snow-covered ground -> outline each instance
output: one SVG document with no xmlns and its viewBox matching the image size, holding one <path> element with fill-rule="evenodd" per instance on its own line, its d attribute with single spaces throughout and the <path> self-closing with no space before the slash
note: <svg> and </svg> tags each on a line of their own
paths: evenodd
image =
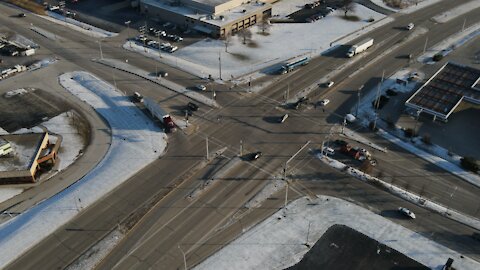
<svg viewBox="0 0 480 270">
<path fill-rule="evenodd" d="M 372 2 L 379 6 L 380 6 L 393 11 L 396 12 L 408 14 L 429 6 L 443 0 L 402 0 L 403 2 L 408 3 L 409 3 L 409 6 L 403 9 L 396 9 L 392 7 L 387 6 L 384 2 L 384 0 L 369 0 Z"/>
<path fill-rule="evenodd" d="M 82 22 L 76 20 L 71 18 L 67 18 L 57 13 L 53 12 L 47 11 L 48 16 L 37 15 L 45 19 L 58 24 L 64 25 L 69 28 L 95 38 L 106 38 L 113 37 L 119 35 L 116 33 L 110 32 Z"/>
<path fill-rule="evenodd" d="M 225 52 L 225 43 L 221 40 L 205 39 L 179 50 L 171 55 L 162 53 L 162 61 L 166 61 L 170 64 L 197 76 L 205 78 L 211 75 L 215 78 L 219 78 L 219 57 L 221 58 L 222 74 L 222 79 L 229 79 L 242 76 L 283 62 L 295 57 L 317 55 L 329 48 L 331 42 L 348 34 L 371 25 L 367 20 L 372 17 L 376 22 L 385 16 L 375 12 L 361 5 L 356 4 L 354 13 L 349 14 L 358 16 L 360 21 L 354 22 L 343 19 L 343 11 L 334 12 L 324 18 L 313 23 L 289 23 L 273 24 L 268 31 L 270 35 L 262 35 L 260 29 L 256 26 L 251 28 L 252 36 L 252 43 L 245 46 L 239 36 L 232 37 L 228 46 L 228 52 Z M 158 52 L 152 50 L 147 52 L 143 49 L 133 49 L 138 52 L 144 51 L 144 54 L 150 54 L 154 57 L 158 57 Z M 127 49 L 131 49 L 127 42 L 123 47 Z"/>
<path fill-rule="evenodd" d="M 431 64 L 437 63 L 431 59 L 435 54 L 440 53 L 445 56 L 452 52 L 457 48 L 463 45 L 467 42 L 479 36 L 480 34 L 480 22 L 469 27 L 463 31 L 458 32 L 457 34 L 453 35 L 430 48 L 423 54 L 418 57 L 417 61 L 424 63 Z"/>
<path fill-rule="evenodd" d="M 71 219 L 84 209 L 111 191 L 165 152 L 166 144 L 166 135 L 125 96 L 118 91 L 111 85 L 86 72 L 72 72 L 61 75 L 59 79 L 61 85 L 73 94 L 93 107 L 108 123 L 111 129 L 112 137 L 111 146 L 101 162 L 81 179 L 61 192 L 44 201 L 0 226 L 0 268 L 4 267 Z"/>
<path fill-rule="evenodd" d="M 9 199 L 23 192 L 23 188 L 12 188 L 0 187 L 0 203 Z"/>
<path fill-rule="evenodd" d="M 476 0 L 478 1 L 471 1 L 456 7 L 456 8 L 449 10 L 437 15 L 432 18 L 435 21 L 439 23 L 444 23 L 449 21 L 455 18 L 471 11 L 475 9 L 480 7 L 480 1 Z"/>
<path fill-rule="evenodd" d="M 205 269 L 284 269 L 297 263 L 309 250 L 305 244 L 308 236 L 308 243 L 311 247 L 324 233 L 331 226 L 337 224 L 343 224 L 384 244 L 433 269 L 440 270 L 450 256 L 455 260 L 454 266 L 458 269 L 480 269 L 480 264 L 467 257 L 461 258 L 460 254 L 426 238 L 378 215 L 368 210 L 337 198 L 324 196 L 320 196 L 314 200 L 302 198 L 292 202 L 288 205 L 286 211 L 282 209 L 261 223 L 254 227 L 210 257 L 194 269 L 198 270 Z"/>
</svg>

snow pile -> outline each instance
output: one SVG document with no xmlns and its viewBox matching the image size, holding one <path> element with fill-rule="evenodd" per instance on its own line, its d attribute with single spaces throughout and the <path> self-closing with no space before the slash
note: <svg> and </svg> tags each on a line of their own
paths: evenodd
<svg viewBox="0 0 480 270">
<path fill-rule="evenodd" d="M 6 98 L 10 98 L 17 95 L 22 95 L 26 94 L 30 91 L 34 91 L 33 89 L 27 90 L 23 88 L 19 88 L 21 89 L 12 90 L 5 93 L 4 96 Z"/>
<path fill-rule="evenodd" d="M 0 203 L 5 201 L 23 192 L 23 189 L 21 188 L 9 188 L 1 187 L 0 190 Z"/>
<path fill-rule="evenodd" d="M 445 56 L 452 52 L 457 48 L 463 45 L 467 42 L 475 38 L 480 35 L 480 23 L 477 23 L 462 31 L 454 35 L 453 35 L 437 44 L 433 47 L 428 49 L 427 52 L 421 55 L 416 60 L 423 63 L 432 64 L 437 63 L 431 59 L 434 55 L 439 53 Z"/>
<path fill-rule="evenodd" d="M 437 15 L 432 18 L 435 21 L 439 23 L 445 23 L 455 18 L 471 11 L 475 9 L 480 7 L 480 1 L 470 1 L 455 8 L 444 12 Z"/>
<path fill-rule="evenodd" d="M 200 264 L 194 269 L 284 269 L 297 263 L 310 250 L 305 246 L 308 237 L 308 243 L 312 247 L 331 225 L 340 224 L 345 225 L 380 242 L 433 269 L 445 264 L 447 258 L 454 258 L 456 269 L 480 269 L 480 264 L 467 257 L 463 257 L 458 253 L 428 239 L 418 233 L 413 232 L 366 209 L 337 198 L 325 196 L 320 196 L 313 201 L 302 198 L 292 202 L 287 206 L 287 210 L 280 210 L 275 214 L 254 227 Z"/>
<path fill-rule="evenodd" d="M 30 71 L 31 71 L 42 68 L 46 67 L 51 64 L 52 64 L 59 60 L 56 58 L 47 58 L 40 60 L 34 63 L 28 67 Z"/>
<path fill-rule="evenodd" d="M 45 19 L 58 24 L 62 24 L 74 30 L 95 38 L 106 38 L 113 37 L 119 35 L 117 33 L 110 32 L 82 22 L 76 20 L 71 18 L 67 18 L 57 13 L 53 12 L 47 11 L 48 16 L 37 15 Z"/>
<path fill-rule="evenodd" d="M 202 78 L 206 78 L 210 75 L 219 78 L 219 58 L 221 58 L 222 78 L 227 79 L 238 77 L 281 63 L 291 58 L 302 56 L 314 56 L 328 49 L 332 41 L 351 33 L 359 29 L 365 28 L 372 24 L 366 21 L 370 18 L 378 20 L 385 16 L 375 12 L 361 5 L 356 4 L 356 11 L 350 15 L 356 15 L 362 19 L 357 22 L 351 22 L 343 19 L 343 12 L 337 10 L 324 18 L 313 23 L 291 23 L 273 24 L 268 31 L 270 35 L 262 35 L 261 30 L 256 26 L 251 28 L 252 34 L 252 42 L 248 45 L 243 44 L 242 39 L 237 36 L 231 37 L 228 47 L 228 52 L 225 52 L 225 43 L 221 40 L 205 39 L 179 50 L 171 55 L 163 53 L 161 61 L 181 69 Z M 130 47 L 127 42 L 123 48 L 140 52 L 153 58 L 158 58 L 158 51 L 146 49 L 135 49 Z M 328 27 L 335 24 L 334 28 Z"/>
<path fill-rule="evenodd" d="M 33 41 L 17 33 L 15 33 L 13 37 L 10 40 L 20 45 L 25 48 L 35 48 L 37 49 L 41 47 Z"/>
<path fill-rule="evenodd" d="M 95 168 L 74 184 L 64 190 L 0 226 L 0 268 L 4 267 L 78 214 L 82 209 L 86 208 L 124 182 L 162 154 L 166 146 L 166 137 L 157 126 L 124 96 L 117 92 L 115 88 L 87 72 L 73 72 L 60 75 L 60 82 L 63 87 L 93 107 L 110 124 L 112 136 L 111 145 L 103 160 Z"/>
</svg>

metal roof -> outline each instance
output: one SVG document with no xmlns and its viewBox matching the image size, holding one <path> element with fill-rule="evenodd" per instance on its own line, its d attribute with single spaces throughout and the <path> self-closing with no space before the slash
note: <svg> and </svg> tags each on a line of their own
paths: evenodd
<svg viewBox="0 0 480 270">
<path fill-rule="evenodd" d="M 474 68 L 449 62 L 443 66 L 418 90 L 406 101 L 406 106 L 414 108 L 440 117 L 446 120 L 448 117 L 460 103 L 464 99 L 468 101 L 480 104 L 480 88 L 479 90 L 480 71 Z"/>
</svg>

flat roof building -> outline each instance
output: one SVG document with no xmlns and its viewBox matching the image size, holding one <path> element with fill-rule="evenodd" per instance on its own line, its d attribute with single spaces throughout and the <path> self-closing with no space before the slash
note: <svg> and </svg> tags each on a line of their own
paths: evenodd
<svg viewBox="0 0 480 270">
<path fill-rule="evenodd" d="M 36 176 L 41 164 L 50 161 L 55 162 L 56 156 L 56 152 L 59 147 L 61 140 L 57 139 L 57 143 L 54 145 L 50 144 L 49 139 L 49 133 L 43 133 L 12 134 L 0 136 L 0 139 L 10 144 L 12 150 L 8 155 L 0 156 L 0 184 L 36 183 Z"/>
<path fill-rule="evenodd" d="M 450 116 L 458 105 L 463 101 L 471 102 L 476 104 L 480 104 L 480 70 L 471 67 L 449 62 L 443 66 L 423 85 L 406 101 L 405 105 L 420 112 L 427 113 L 433 115 L 435 120 L 438 116 L 442 121 L 447 121 Z"/>
<path fill-rule="evenodd" d="M 213 37 L 223 37 L 228 34 L 237 32 L 243 29 L 251 26 L 262 20 L 271 16 L 272 5 L 266 2 L 273 2 L 273 0 L 257 1 L 235 0 L 141 0 L 140 5 L 141 12 L 149 14 L 151 16 L 156 16 L 162 20 L 172 22 L 185 29 L 191 29 L 211 35 Z"/>
</svg>

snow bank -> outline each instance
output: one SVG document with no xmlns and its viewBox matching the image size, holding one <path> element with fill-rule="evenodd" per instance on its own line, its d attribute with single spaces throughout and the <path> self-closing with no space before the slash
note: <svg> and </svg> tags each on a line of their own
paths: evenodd
<svg viewBox="0 0 480 270">
<path fill-rule="evenodd" d="M 460 258 L 460 254 L 426 238 L 418 233 L 413 232 L 366 209 L 340 199 L 326 196 L 320 196 L 316 200 L 299 199 L 288 204 L 286 211 L 282 209 L 235 240 L 193 269 L 199 270 L 206 269 L 284 269 L 297 263 L 309 249 L 305 246 L 308 234 L 308 243 L 312 247 L 330 226 L 337 224 L 343 224 L 384 244 L 433 269 L 440 269 L 449 257 L 455 260 L 454 266 L 458 269 L 480 269 L 480 264 L 467 257 Z"/>
<path fill-rule="evenodd" d="M 124 96 L 112 86 L 92 75 L 85 72 L 73 72 L 64 74 L 59 78 L 61 85 L 73 94 L 93 107 L 110 124 L 112 136 L 111 146 L 101 162 L 81 179 L 61 192 L 46 200 L 0 226 L 0 268 L 4 267 L 78 214 L 84 208 L 92 204 L 156 159 L 162 154 L 166 146 L 166 136 L 158 127 Z"/>
<path fill-rule="evenodd" d="M 5 201 L 23 192 L 23 189 L 21 188 L 9 188 L 1 187 L 0 190 L 0 203 Z"/>
<path fill-rule="evenodd" d="M 52 22 L 59 24 L 64 25 L 69 28 L 87 35 L 96 38 L 106 38 L 113 37 L 119 35 L 116 33 L 110 32 L 82 22 L 76 20 L 71 18 L 67 18 L 57 13 L 53 12 L 47 11 L 48 16 L 36 15 Z"/>
</svg>

